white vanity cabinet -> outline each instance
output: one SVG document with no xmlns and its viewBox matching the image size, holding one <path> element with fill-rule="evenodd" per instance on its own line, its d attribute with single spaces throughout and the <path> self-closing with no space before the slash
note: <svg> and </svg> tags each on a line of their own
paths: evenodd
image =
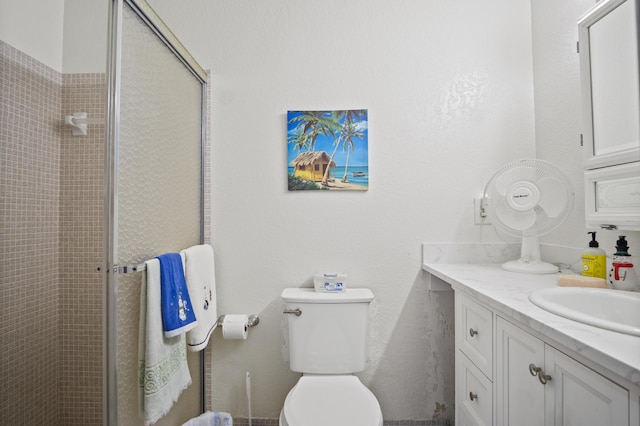
<svg viewBox="0 0 640 426">
<path fill-rule="evenodd" d="M 456 375 L 456 425 L 516 425 L 520 426 L 563 425 L 595 425 L 626 426 L 630 424 L 630 393 L 627 389 L 581 363 L 501 316 L 489 307 L 473 300 L 466 294 L 456 291 L 455 295 Z"/>
<path fill-rule="evenodd" d="M 578 22 L 580 64 L 583 111 L 583 138 L 585 174 L 585 217 L 587 226 L 597 227 L 613 225 L 621 229 L 640 230 L 640 80 L 639 51 L 640 25 L 638 16 L 640 12 L 640 0 L 601 0 L 592 7 Z"/>
<path fill-rule="evenodd" d="M 629 425 L 629 394 L 627 390 L 502 318 L 497 316 L 496 325 L 496 425 L 503 425 L 596 425 Z"/>
</svg>

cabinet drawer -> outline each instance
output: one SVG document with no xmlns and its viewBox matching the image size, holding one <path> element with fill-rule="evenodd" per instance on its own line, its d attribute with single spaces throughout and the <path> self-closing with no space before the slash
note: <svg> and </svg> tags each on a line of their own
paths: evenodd
<svg viewBox="0 0 640 426">
<path fill-rule="evenodd" d="M 457 394 L 456 399 L 459 410 L 457 416 L 457 426 L 475 425 L 492 425 L 493 395 L 492 384 L 468 358 L 461 351 L 456 351 L 456 392 Z"/>
<path fill-rule="evenodd" d="M 464 295 L 456 293 L 456 330 L 462 331 L 455 335 L 456 345 L 488 378 L 492 378 L 493 373 L 492 369 L 493 365 L 493 319 L 491 311 L 481 306 Z"/>
<path fill-rule="evenodd" d="M 585 198 L 586 220 L 588 226 L 597 227 L 610 224 L 617 225 L 619 229 L 640 230 L 640 162 L 634 162 L 585 172 Z"/>
</svg>

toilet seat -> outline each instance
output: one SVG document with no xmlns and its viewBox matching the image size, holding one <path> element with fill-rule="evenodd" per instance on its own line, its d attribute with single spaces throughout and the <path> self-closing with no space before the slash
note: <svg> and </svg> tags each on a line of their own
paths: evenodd
<svg viewBox="0 0 640 426">
<path fill-rule="evenodd" d="M 327 376 L 303 375 L 287 396 L 280 418 L 280 425 L 285 426 L 380 426 L 384 423 L 378 401 L 370 390 L 354 375 Z"/>
</svg>

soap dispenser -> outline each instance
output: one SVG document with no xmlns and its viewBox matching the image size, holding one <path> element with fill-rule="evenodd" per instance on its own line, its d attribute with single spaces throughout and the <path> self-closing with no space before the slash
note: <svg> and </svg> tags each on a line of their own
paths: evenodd
<svg viewBox="0 0 640 426">
<path fill-rule="evenodd" d="M 588 232 L 592 238 L 588 245 L 589 247 L 585 249 L 582 255 L 582 275 L 597 278 L 606 279 L 606 253 L 603 249 L 599 248 L 599 244 L 596 240 L 596 232 Z"/>
<path fill-rule="evenodd" d="M 608 283 L 611 288 L 619 290 L 636 291 L 638 290 L 637 278 L 631 256 L 628 252 L 628 244 L 625 236 L 619 236 L 616 245 L 616 251 L 613 257 L 612 266 L 609 275 Z"/>
</svg>

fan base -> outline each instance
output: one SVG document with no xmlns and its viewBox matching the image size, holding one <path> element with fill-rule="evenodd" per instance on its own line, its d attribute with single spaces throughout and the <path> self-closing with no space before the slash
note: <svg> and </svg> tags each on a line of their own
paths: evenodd
<svg viewBox="0 0 640 426">
<path fill-rule="evenodd" d="M 506 262 L 507 263 L 502 264 L 502 269 L 512 272 L 535 274 L 550 274 L 559 272 L 559 268 L 557 266 L 550 263 L 539 260 L 533 260 L 521 258 L 520 259 Z"/>
</svg>

